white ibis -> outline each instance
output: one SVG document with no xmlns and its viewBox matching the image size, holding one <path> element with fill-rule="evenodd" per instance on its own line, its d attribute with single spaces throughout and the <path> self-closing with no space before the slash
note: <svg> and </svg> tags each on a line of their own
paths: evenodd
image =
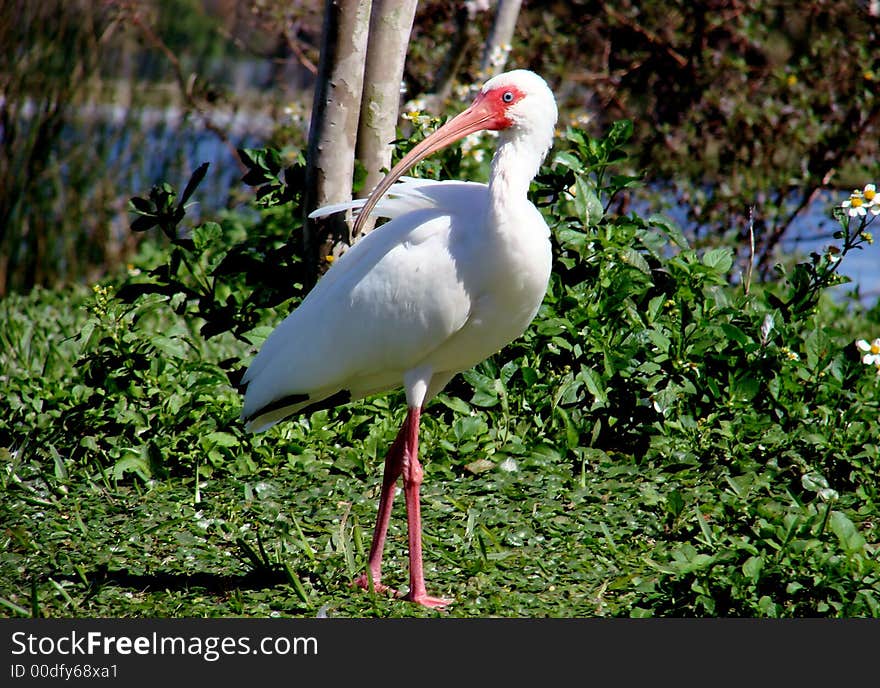
<svg viewBox="0 0 880 688">
<path fill-rule="evenodd" d="M 390 590 L 381 583 L 382 557 L 397 479 L 402 477 L 408 525 L 410 584 L 406 599 L 430 607 L 441 607 L 451 601 L 427 595 L 423 573 L 419 492 L 424 472 L 418 460 L 419 421 L 424 406 L 459 372 L 468 369 L 521 335 L 534 317 L 545 294 L 551 269 L 549 228 L 527 196 L 528 187 L 552 143 L 557 115 L 556 101 L 544 80 L 530 71 L 515 70 L 488 80 L 470 106 L 411 149 L 366 199 L 322 208 L 311 214 L 314 218 L 343 210 L 361 208 L 354 232 L 372 211 L 390 221 L 362 238 L 338 259 L 297 308 L 269 336 L 242 379 L 247 384 L 242 415 L 251 431 L 261 431 L 292 414 L 336 405 L 403 386 L 409 410 L 386 459 L 377 516 L 366 573 L 354 582 L 365 589 Z M 498 130 L 498 143 L 488 184 L 400 178 L 410 167 L 437 150 L 479 130 Z"/>
</svg>

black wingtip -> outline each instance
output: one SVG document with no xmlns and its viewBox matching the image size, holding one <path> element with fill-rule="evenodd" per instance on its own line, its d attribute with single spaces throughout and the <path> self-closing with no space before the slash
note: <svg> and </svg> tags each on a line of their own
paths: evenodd
<svg viewBox="0 0 880 688">
<path fill-rule="evenodd" d="M 301 404 L 309 400 L 309 394 L 291 394 L 273 401 L 258 409 L 247 416 L 242 416 L 242 421 L 248 423 L 261 416 L 283 408 Z M 310 413 L 335 407 L 351 401 L 351 394 L 349 390 L 340 390 L 334 394 L 319 400 L 298 410 L 297 413 Z"/>
<path fill-rule="evenodd" d="M 258 417 L 286 407 L 292 406 L 303 403 L 309 399 L 308 394 L 292 394 L 273 401 L 258 409 L 247 416 L 241 416 L 244 422 L 249 423 L 253 420 Z"/>
</svg>

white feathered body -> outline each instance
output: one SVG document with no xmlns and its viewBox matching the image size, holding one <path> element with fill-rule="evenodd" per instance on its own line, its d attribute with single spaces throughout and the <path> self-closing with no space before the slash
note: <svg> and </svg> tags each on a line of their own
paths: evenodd
<svg viewBox="0 0 880 688">
<path fill-rule="evenodd" d="M 375 215 L 392 219 L 359 240 L 336 261 L 297 308 L 273 331 L 243 377 L 247 387 L 242 415 L 251 430 L 261 431 L 289 415 L 338 394 L 351 400 L 402 386 L 406 372 L 419 369 L 428 373 L 426 402 L 457 373 L 470 368 L 522 334 L 535 315 L 545 293 L 551 269 L 549 229 L 538 211 L 523 195 L 500 203 L 485 184 L 454 181 L 435 182 L 408 178 L 398 182 L 376 208 Z M 362 206 L 361 200 L 317 210 L 316 216 Z"/>
</svg>

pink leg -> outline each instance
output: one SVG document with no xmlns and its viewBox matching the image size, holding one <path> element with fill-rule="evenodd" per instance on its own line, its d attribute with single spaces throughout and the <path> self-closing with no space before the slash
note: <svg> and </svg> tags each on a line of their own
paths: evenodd
<svg viewBox="0 0 880 688">
<path fill-rule="evenodd" d="M 425 588 L 422 556 L 420 502 L 419 492 L 423 477 L 423 470 L 418 460 L 418 442 L 420 418 L 420 408 L 410 408 L 397 436 L 386 457 L 377 517 L 368 560 L 368 571 L 357 578 L 354 584 L 368 590 L 372 580 L 373 589 L 380 592 L 388 591 L 389 587 L 381 584 L 381 570 L 382 558 L 392 507 L 396 481 L 402 474 L 407 513 L 410 568 L 410 590 L 405 599 L 430 607 L 446 606 L 451 600 L 428 596 Z"/>
<path fill-rule="evenodd" d="M 402 430 L 407 429 L 403 455 L 403 482 L 407 513 L 410 568 L 410 589 L 406 599 L 427 607 L 440 607 L 450 604 L 452 600 L 442 598 L 432 597 L 427 594 L 424 580 L 421 537 L 420 488 L 423 477 L 423 470 L 418 459 L 418 444 L 420 417 L 420 408 L 410 408 Z"/>
<path fill-rule="evenodd" d="M 354 584 L 364 589 L 370 590 L 370 578 L 375 591 L 382 593 L 390 589 L 381 583 L 381 570 L 383 553 L 393 502 L 396 481 L 403 471 L 405 447 L 405 442 L 409 417 L 407 417 L 388 453 L 385 460 L 383 478 L 376 523 L 373 534 L 370 552 L 368 558 L 368 573 L 364 573 L 355 580 Z"/>
</svg>

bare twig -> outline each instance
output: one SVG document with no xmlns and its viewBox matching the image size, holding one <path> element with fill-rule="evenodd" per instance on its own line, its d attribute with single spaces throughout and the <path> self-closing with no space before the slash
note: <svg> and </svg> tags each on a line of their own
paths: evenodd
<svg viewBox="0 0 880 688">
<path fill-rule="evenodd" d="M 688 60 L 670 45 L 654 33 L 631 20 L 631 19 L 605 3 L 602 7 L 610 17 L 634 32 L 642 36 L 652 45 L 663 51 L 668 55 L 681 67 L 687 66 Z"/>
<path fill-rule="evenodd" d="M 744 283 L 744 291 L 745 295 L 749 295 L 755 256 L 754 214 L 754 206 L 749 207 L 749 223 L 748 227 L 749 233 L 749 254 Z"/>
<path fill-rule="evenodd" d="M 316 65 L 307 55 L 302 46 L 302 41 L 298 38 L 300 22 L 292 23 L 285 22 L 284 36 L 289 48 L 297 58 L 302 66 L 308 70 L 313 76 L 317 76 L 318 70 Z"/>
<path fill-rule="evenodd" d="M 236 147 L 230 140 L 226 132 L 213 122 L 208 114 L 196 99 L 194 92 L 195 74 L 186 77 L 180 61 L 174 53 L 141 15 L 135 6 L 126 2 L 111 0 L 109 4 L 129 10 L 128 16 L 131 24 L 137 27 L 149 43 L 163 54 L 170 63 L 182 97 L 187 108 L 198 116 L 207 130 L 216 135 L 227 148 L 242 171 L 247 170 L 238 157 Z"/>
</svg>

